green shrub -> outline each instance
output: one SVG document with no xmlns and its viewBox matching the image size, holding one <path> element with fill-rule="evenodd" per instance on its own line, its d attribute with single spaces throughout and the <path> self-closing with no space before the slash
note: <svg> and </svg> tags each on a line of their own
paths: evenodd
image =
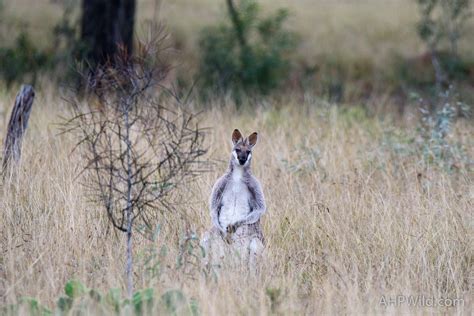
<svg viewBox="0 0 474 316">
<path fill-rule="evenodd" d="M 49 58 L 47 54 L 38 50 L 31 41 L 27 33 L 23 31 L 18 35 L 14 47 L 0 48 L 0 75 L 5 81 L 8 88 L 14 82 L 18 82 L 28 80 L 33 84 L 35 84 L 38 72 L 49 64 Z"/>
<path fill-rule="evenodd" d="M 25 28 L 20 32 L 12 46 L 8 47 L 2 47 L 0 37 L 0 79 L 3 79 L 9 88 L 14 82 L 19 83 L 26 81 L 34 85 L 36 81 L 38 74 L 43 71 L 47 71 L 54 75 L 53 78 L 64 81 L 78 80 L 79 75 L 74 70 L 74 63 L 83 59 L 86 49 L 85 45 L 79 40 L 80 25 L 76 16 L 79 9 L 79 5 L 77 1 L 71 0 L 65 0 L 58 3 L 63 8 L 63 15 L 61 19 L 54 27 L 51 45 L 43 50 L 38 49 L 33 43 Z M 0 0 L 0 27 L 1 27 L 3 8 L 3 2 Z"/>
<path fill-rule="evenodd" d="M 452 85 L 448 89 L 439 94 L 435 100 L 436 104 L 430 104 L 416 93 L 412 93 L 411 98 L 415 100 L 413 105 L 418 107 L 421 113 L 420 120 L 417 127 L 416 132 L 412 133 L 389 127 L 383 131 L 381 139 L 380 147 L 382 151 L 386 151 L 396 156 L 391 160 L 398 164 L 404 160 L 400 157 L 410 157 L 416 159 L 418 166 L 424 168 L 436 168 L 450 173 L 455 172 L 472 172 L 474 165 L 474 161 L 470 155 L 467 145 L 453 137 L 456 122 L 462 118 L 469 118 L 471 114 L 470 106 L 459 99 L 459 95 Z"/>
<path fill-rule="evenodd" d="M 229 5 L 233 1 L 228 1 L 230 21 L 224 21 L 216 26 L 211 26 L 204 29 L 200 37 L 199 46 L 201 50 L 200 77 L 204 86 L 212 92 L 230 92 L 235 96 L 242 92 L 259 93 L 266 94 L 281 85 L 287 77 L 290 69 L 290 56 L 297 42 L 296 35 L 285 29 L 284 24 L 288 17 L 288 10 L 280 9 L 276 12 L 266 17 L 261 17 L 260 7 L 254 0 L 244 0 L 236 7 Z"/>
</svg>

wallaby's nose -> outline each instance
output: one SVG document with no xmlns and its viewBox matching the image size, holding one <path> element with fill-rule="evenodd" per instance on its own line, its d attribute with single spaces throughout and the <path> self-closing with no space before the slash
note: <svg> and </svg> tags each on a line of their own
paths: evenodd
<svg viewBox="0 0 474 316">
<path fill-rule="evenodd" d="M 245 158 L 239 158 L 239 161 L 240 165 L 244 165 L 247 159 Z"/>
</svg>

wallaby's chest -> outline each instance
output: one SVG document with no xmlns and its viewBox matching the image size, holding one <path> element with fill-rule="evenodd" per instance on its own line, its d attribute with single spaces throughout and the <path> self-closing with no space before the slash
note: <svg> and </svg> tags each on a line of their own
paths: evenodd
<svg viewBox="0 0 474 316">
<path fill-rule="evenodd" d="M 223 194 L 222 200 L 222 204 L 220 216 L 220 220 L 221 224 L 225 225 L 232 224 L 238 221 L 243 220 L 247 216 L 250 211 L 250 193 L 247 185 L 243 180 L 242 176 L 238 174 L 234 174 L 231 178 L 227 184 Z"/>
</svg>

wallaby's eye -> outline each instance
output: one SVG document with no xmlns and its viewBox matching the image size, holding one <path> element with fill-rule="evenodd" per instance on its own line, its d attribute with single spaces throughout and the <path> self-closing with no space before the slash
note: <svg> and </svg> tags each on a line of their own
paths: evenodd
<svg viewBox="0 0 474 316">
<path fill-rule="evenodd" d="M 248 149 L 246 153 L 247 153 L 247 155 L 251 153 L 250 149 L 249 151 Z"/>
<path fill-rule="evenodd" d="M 242 151 L 238 148 L 237 148 L 234 150 L 238 153 L 240 153 Z"/>
</svg>

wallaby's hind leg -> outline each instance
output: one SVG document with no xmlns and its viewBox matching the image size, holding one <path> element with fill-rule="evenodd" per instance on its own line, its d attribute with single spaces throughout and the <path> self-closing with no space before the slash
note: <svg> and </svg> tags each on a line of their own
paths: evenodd
<svg viewBox="0 0 474 316">
<path fill-rule="evenodd" d="M 248 261 L 250 272 L 256 274 L 257 272 L 257 266 L 259 259 L 261 256 L 263 252 L 264 248 L 264 246 L 262 242 L 259 238 L 255 237 L 253 238 L 252 238 L 248 246 L 249 250 L 249 256 Z"/>
<path fill-rule="evenodd" d="M 238 255 L 242 267 L 246 267 L 252 273 L 256 273 L 259 261 L 264 248 L 262 232 L 259 221 L 253 224 L 240 226 L 233 235 L 233 242 L 231 246 Z"/>
<path fill-rule="evenodd" d="M 218 274 L 218 270 L 224 266 L 231 267 L 239 267 L 249 269 L 250 273 L 256 274 L 258 269 L 258 263 L 264 250 L 263 237 L 259 222 L 253 224 L 240 226 L 235 232 L 224 237 L 222 233 L 215 227 L 203 234 L 200 245 L 202 246 L 205 252 L 203 263 L 207 268 Z"/>
</svg>

